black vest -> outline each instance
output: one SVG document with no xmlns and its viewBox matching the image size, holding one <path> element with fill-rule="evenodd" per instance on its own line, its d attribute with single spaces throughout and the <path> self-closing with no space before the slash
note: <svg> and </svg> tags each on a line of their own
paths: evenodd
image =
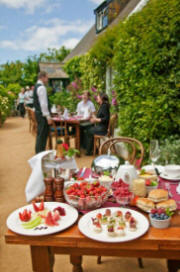
<svg viewBox="0 0 180 272">
<path fill-rule="evenodd" d="M 42 115 L 41 107 L 40 105 L 39 98 L 37 93 L 37 89 L 41 86 L 43 86 L 41 83 L 37 83 L 34 88 L 33 97 L 34 101 L 33 102 L 35 110 L 35 112 Z M 47 93 L 46 91 L 47 98 L 48 104 L 49 113 L 51 108 L 50 105 L 50 104 Z"/>
</svg>

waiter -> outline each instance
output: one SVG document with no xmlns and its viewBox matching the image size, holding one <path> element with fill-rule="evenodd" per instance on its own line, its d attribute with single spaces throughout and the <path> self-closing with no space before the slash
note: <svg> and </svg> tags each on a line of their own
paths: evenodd
<svg viewBox="0 0 180 272">
<path fill-rule="evenodd" d="M 36 154 L 45 150 L 48 136 L 49 126 L 50 125 L 52 124 L 52 120 L 50 114 L 50 105 L 48 99 L 47 91 L 45 86 L 48 82 L 48 76 L 46 72 L 42 71 L 38 73 L 38 80 L 36 85 L 35 86 L 33 99 L 34 97 L 34 105 L 36 118 L 38 127 L 37 130 L 36 144 L 35 148 Z"/>
</svg>

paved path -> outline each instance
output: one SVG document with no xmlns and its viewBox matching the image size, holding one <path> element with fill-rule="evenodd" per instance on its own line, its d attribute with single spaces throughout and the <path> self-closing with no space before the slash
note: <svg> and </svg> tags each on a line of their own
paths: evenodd
<svg viewBox="0 0 180 272">
<path fill-rule="evenodd" d="M 30 168 L 27 163 L 27 160 L 34 155 L 34 144 L 35 138 L 28 132 L 28 120 L 18 117 L 14 118 L 9 118 L 0 130 L 0 271 L 5 272 L 32 272 L 31 266 L 30 253 L 28 246 L 5 245 L 3 234 L 6 228 L 5 222 L 9 213 L 19 207 L 26 205 L 24 191 L 27 179 L 30 173 Z M 145 269 L 141 270 L 138 268 L 136 259 L 124 259 L 102 257 L 103 264 L 99 265 L 96 264 L 96 257 L 85 257 L 83 267 L 85 268 L 85 272 L 111 272 L 113 267 L 113 272 L 119 272 L 121 267 L 121 272 L 137 272 L 141 271 L 146 272 L 166 272 L 164 261 L 144 260 L 145 265 Z M 71 267 L 68 256 L 57 256 L 54 272 L 66 272 L 71 271 Z M 90 166 L 92 157 L 84 157 L 77 160 L 78 165 L 79 167 Z"/>
</svg>

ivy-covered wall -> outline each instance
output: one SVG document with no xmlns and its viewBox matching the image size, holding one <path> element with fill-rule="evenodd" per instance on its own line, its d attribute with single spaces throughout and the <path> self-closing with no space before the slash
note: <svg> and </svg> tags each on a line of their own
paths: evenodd
<svg viewBox="0 0 180 272">
<path fill-rule="evenodd" d="M 119 123 L 123 135 L 130 136 L 137 138 L 144 143 L 149 143 L 150 138 L 164 139 L 171 135 L 180 134 L 180 53 L 180 0 L 151 0 L 143 10 L 129 18 L 129 20 L 119 25 L 119 36 L 114 53 L 114 67 L 116 71 L 115 80 L 115 86 L 118 94 L 119 116 Z"/>
<path fill-rule="evenodd" d="M 149 0 L 148 4 L 139 12 L 133 15 L 113 28 L 109 27 L 105 34 L 101 35 L 91 50 L 81 59 L 79 67 L 81 74 L 82 85 L 86 88 L 94 86 L 101 90 L 105 90 L 105 76 L 106 66 L 112 66 L 115 71 L 114 87 L 117 94 L 117 98 L 119 119 L 119 125 L 121 129 L 121 135 L 133 137 L 140 139 L 147 149 L 150 138 L 155 138 L 163 140 L 171 135 L 180 134 L 180 11 L 180 0 Z"/>
</svg>

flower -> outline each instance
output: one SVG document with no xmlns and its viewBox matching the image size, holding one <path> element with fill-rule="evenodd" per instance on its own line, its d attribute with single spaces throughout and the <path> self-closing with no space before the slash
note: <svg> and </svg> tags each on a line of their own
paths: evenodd
<svg viewBox="0 0 180 272">
<path fill-rule="evenodd" d="M 112 98 L 112 104 L 113 106 L 117 106 L 117 102 L 116 98 Z"/>
<path fill-rule="evenodd" d="M 62 144 L 64 149 L 67 151 L 69 150 L 69 147 L 67 143 L 64 143 Z"/>
<path fill-rule="evenodd" d="M 78 86 L 76 82 L 74 81 L 70 84 L 76 89 L 78 89 Z"/>
<path fill-rule="evenodd" d="M 91 87 L 91 89 L 93 92 L 97 92 L 97 89 L 95 87 Z"/>
<path fill-rule="evenodd" d="M 81 95 L 77 95 L 77 98 L 80 99 L 83 97 Z"/>
</svg>

